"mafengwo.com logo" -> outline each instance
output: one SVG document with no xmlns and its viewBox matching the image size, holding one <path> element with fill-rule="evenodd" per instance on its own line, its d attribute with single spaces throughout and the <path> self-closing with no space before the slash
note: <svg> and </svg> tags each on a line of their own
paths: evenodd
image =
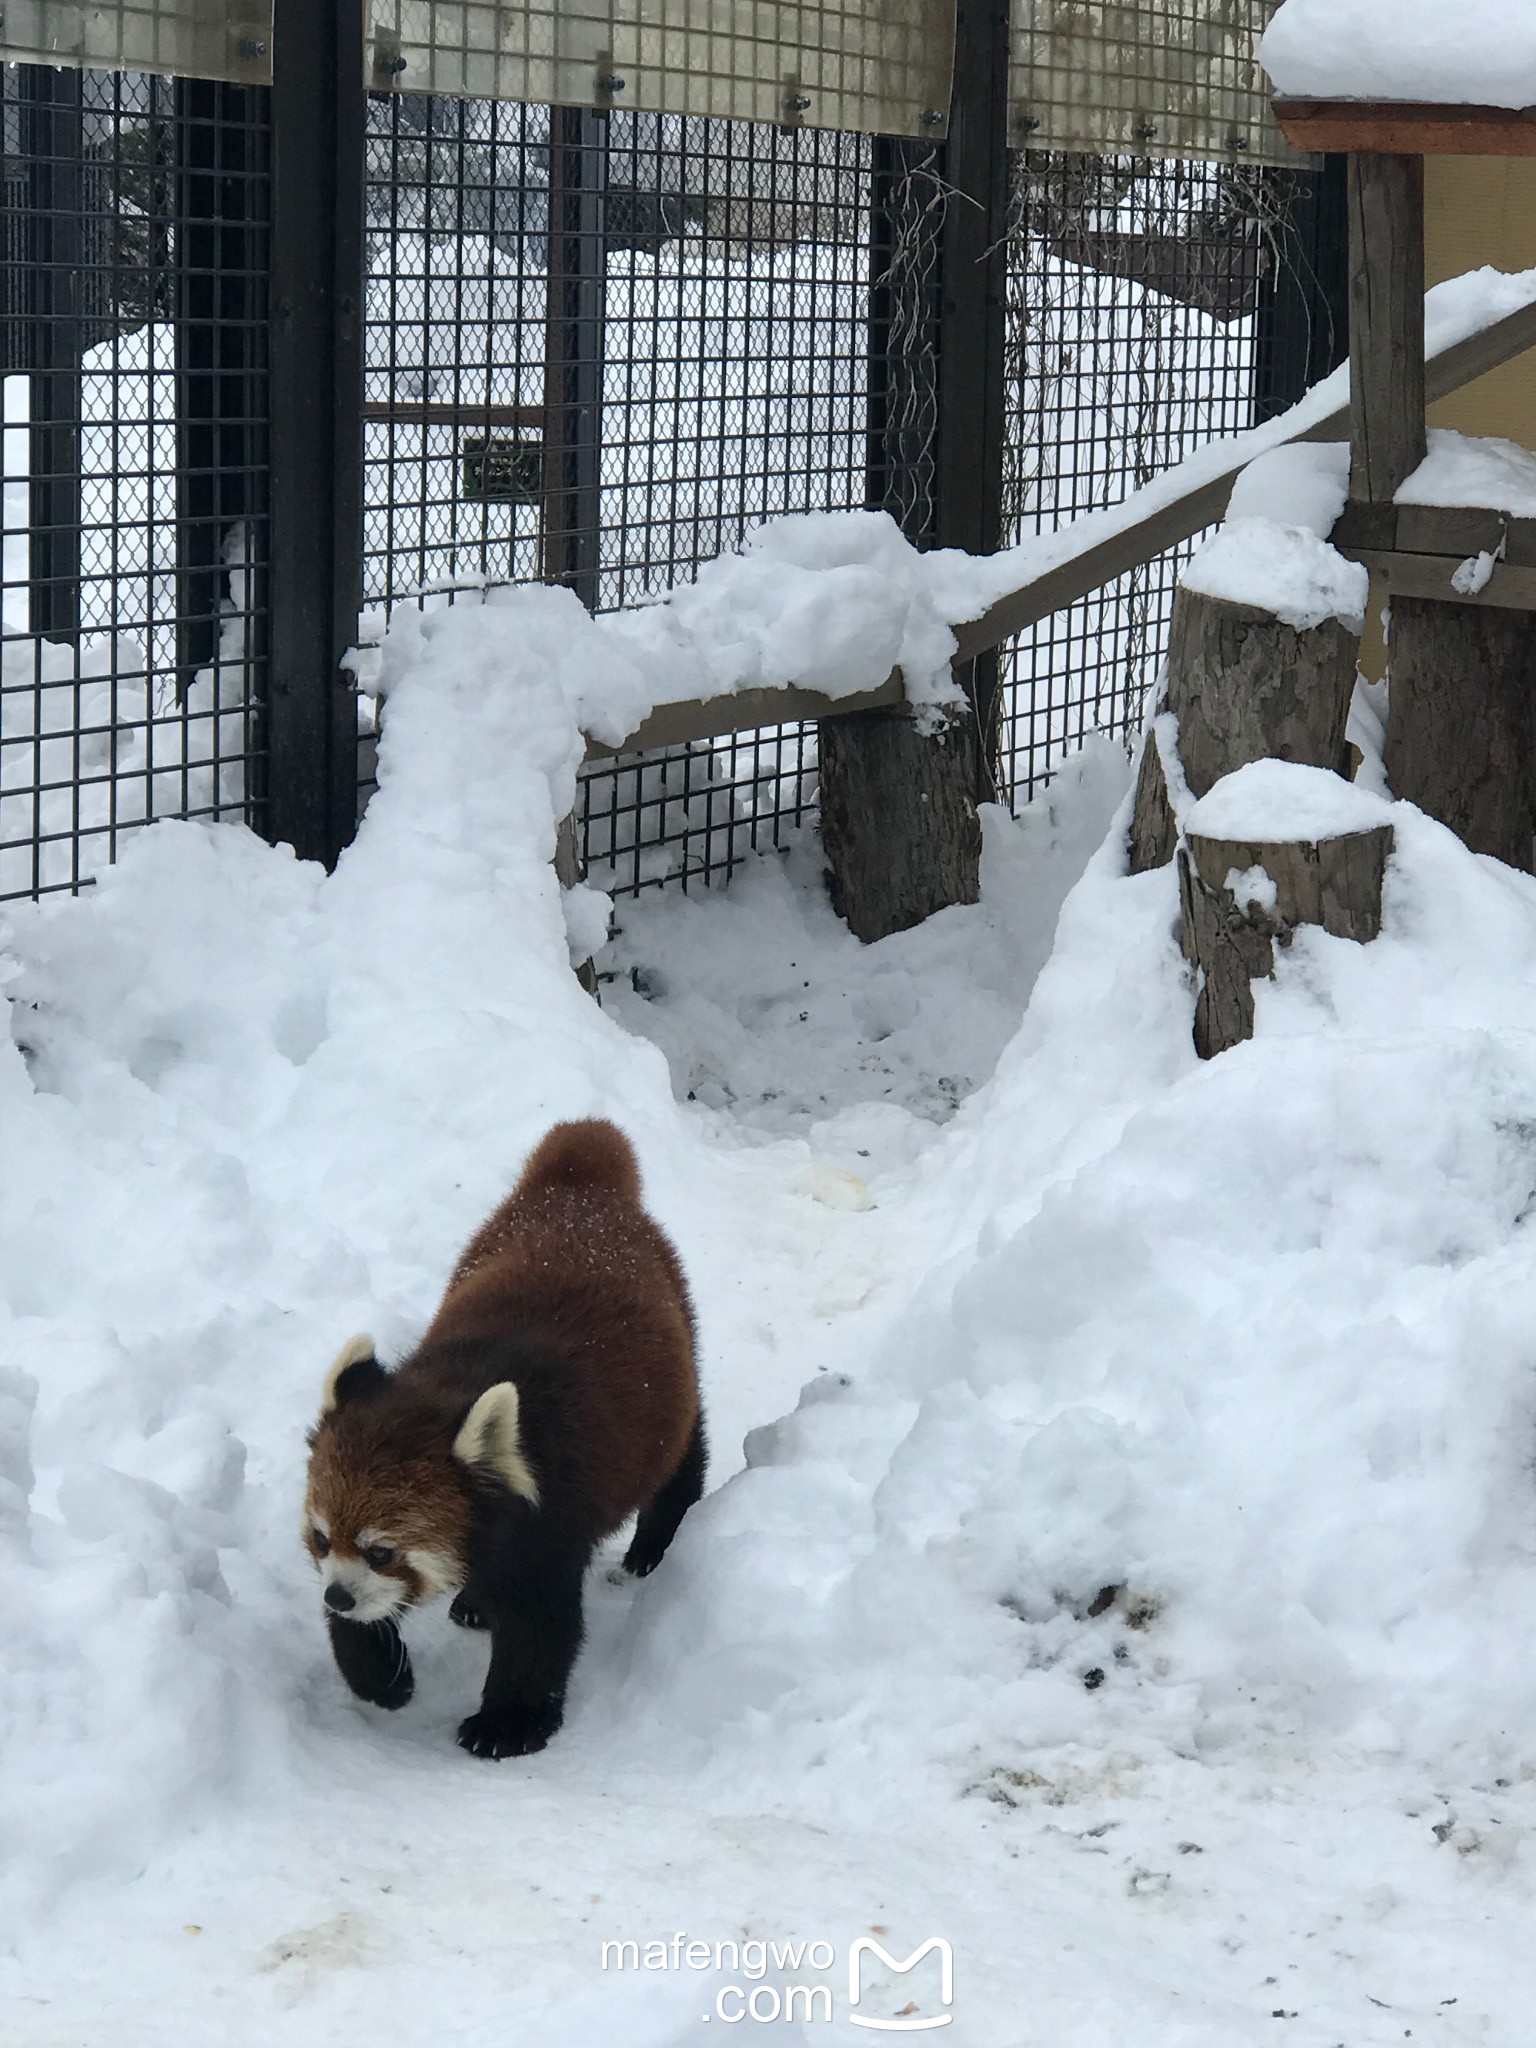
<svg viewBox="0 0 1536 2048">
<path fill-rule="evenodd" d="M 694 1971 L 725 1979 L 701 1988 L 708 2003 L 700 2018 L 706 2022 L 774 2024 L 832 2022 L 835 1996 L 829 1978 L 837 1975 L 837 1952 L 833 1943 L 758 1939 L 707 1941 L 676 1933 L 669 1939 L 604 1941 L 600 1961 L 604 1971 Z M 950 1941 L 932 1936 L 901 1958 L 872 1936 L 861 1936 L 849 1946 L 846 1961 L 847 2019 L 854 2025 L 882 2035 L 924 2033 L 949 2025 L 953 2019 L 954 1959 Z M 771 1970 L 780 1980 L 805 1968 L 820 1982 L 767 1982 Z"/>
<path fill-rule="evenodd" d="M 953 2003 L 953 1954 L 951 1944 L 941 1937 L 931 1937 L 902 1961 L 898 1961 L 873 1937 L 859 1937 L 850 1947 L 848 1964 L 850 2019 L 854 2025 L 886 2032 L 918 2032 L 946 2026 L 954 2016 L 948 2009 Z M 937 1955 L 939 1974 L 939 2003 L 945 2010 L 931 2017 L 897 2015 L 884 2018 L 855 2010 L 863 2000 L 864 1957 L 871 1957 L 870 1976 L 882 1965 L 893 1976 L 907 1974 L 930 1955 Z"/>
</svg>

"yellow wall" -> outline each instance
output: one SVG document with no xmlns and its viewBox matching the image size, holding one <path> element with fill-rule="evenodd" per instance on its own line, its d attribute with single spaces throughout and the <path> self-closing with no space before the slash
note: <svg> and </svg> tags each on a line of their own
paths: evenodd
<svg viewBox="0 0 1536 2048">
<path fill-rule="evenodd" d="M 1510 272 L 1536 267 L 1536 158 L 1516 159 L 1437 157 L 1426 160 L 1426 279 L 1431 285 L 1485 263 Z M 1536 449 L 1536 356 L 1527 354 L 1434 407 L 1429 416 L 1431 424 L 1477 435 L 1499 435 Z"/>
</svg>

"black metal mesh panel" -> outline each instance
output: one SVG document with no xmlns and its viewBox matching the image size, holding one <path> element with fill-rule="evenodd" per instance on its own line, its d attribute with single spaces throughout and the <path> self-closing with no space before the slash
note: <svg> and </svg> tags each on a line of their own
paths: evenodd
<svg viewBox="0 0 1536 2048">
<path fill-rule="evenodd" d="M 450 601 L 455 591 L 538 577 L 571 585 L 593 609 L 613 608 L 676 583 L 774 513 L 861 506 L 867 497 L 870 140 L 862 137 L 690 117 L 591 112 L 407 95 L 375 98 L 370 109 L 365 582 L 370 603 Z M 633 889 L 673 874 L 708 877 L 803 813 L 814 779 L 814 728 L 788 727 L 590 770 L 582 781 L 585 854 L 604 885 Z"/>
<path fill-rule="evenodd" d="M 501 103 L 406 95 L 370 100 L 366 192 L 368 263 L 364 414 L 365 512 L 364 601 L 385 602 L 539 576 L 549 110 Z"/>
<path fill-rule="evenodd" d="M 596 600 L 612 607 L 686 579 L 698 564 L 735 545 L 753 524 L 780 513 L 858 507 L 866 502 L 870 147 L 867 138 L 675 117 L 615 116 L 609 124 L 604 206 L 607 229 L 602 428 L 598 468 Z M 678 877 L 683 886 L 721 876 L 748 850 L 773 843 L 815 803 L 815 726 L 767 728 L 584 774 L 581 797 L 584 852 L 594 881 L 623 893 Z"/>
<path fill-rule="evenodd" d="M 261 803 L 259 710 L 264 686 L 268 165 L 267 94 L 259 88 L 14 66 L 0 73 L 8 261 L 0 310 L 4 395 L 0 674 L 0 898 L 75 888 L 114 856 L 122 831 L 159 816 L 253 816 Z"/>
<path fill-rule="evenodd" d="M 1295 188 L 1296 174 L 1199 162 L 1094 157 L 1029 150 L 1014 156 L 1010 239 L 1008 428 L 1004 512 L 1010 541 L 1048 530 L 1117 501 L 1213 437 L 1246 429 L 1254 421 L 1258 301 Z M 1131 732 L 1162 662 L 1177 573 L 1197 542 L 1190 541 L 1021 634 L 1003 653 L 999 788 L 1016 805 L 1032 796 L 1089 731 Z"/>
</svg>

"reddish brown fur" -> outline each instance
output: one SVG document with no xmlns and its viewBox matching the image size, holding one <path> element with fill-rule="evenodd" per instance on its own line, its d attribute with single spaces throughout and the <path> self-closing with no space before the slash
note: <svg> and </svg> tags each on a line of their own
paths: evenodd
<svg viewBox="0 0 1536 2048">
<path fill-rule="evenodd" d="M 532 1154 L 516 1189 L 473 1238 L 418 1349 L 389 1376 L 379 1395 L 345 1401 L 320 1422 L 313 1438 L 308 1505 L 330 1521 L 333 1549 L 345 1556 L 359 1528 L 386 1529 L 396 1543 L 468 1561 L 475 1482 L 450 1455 L 454 1438 L 475 1398 L 498 1380 L 512 1379 L 520 1388 L 522 1445 L 541 1487 L 541 1508 L 581 1541 L 600 1541 L 652 1498 L 677 1468 L 694 1429 L 698 1403 L 691 1310 L 684 1276 L 671 1244 L 641 1206 L 639 1173 L 629 1141 L 612 1124 L 596 1120 L 555 1126 Z M 392 1568 L 413 1601 L 423 1596 L 416 1574 L 403 1562 Z"/>
</svg>

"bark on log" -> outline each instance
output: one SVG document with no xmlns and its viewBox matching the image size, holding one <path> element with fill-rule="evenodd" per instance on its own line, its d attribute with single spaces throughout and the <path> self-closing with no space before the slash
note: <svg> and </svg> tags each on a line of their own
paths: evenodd
<svg viewBox="0 0 1536 2048">
<path fill-rule="evenodd" d="M 1345 760 L 1345 734 L 1358 657 L 1358 636 L 1337 619 L 1308 630 L 1296 630 L 1265 611 L 1181 587 L 1176 593 L 1170 635 L 1166 708 L 1176 718 L 1178 762 L 1190 795 L 1198 799 L 1227 774 L 1258 759 L 1275 758 L 1338 770 Z M 1131 839 L 1132 873 L 1171 860 L 1176 836 L 1160 813 L 1172 809 L 1166 775 L 1149 739 L 1137 793 Z"/>
<path fill-rule="evenodd" d="M 1173 858 L 1180 830 L 1162 752 L 1162 740 L 1155 722 L 1146 734 L 1138 776 L 1130 838 L 1130 873 L 1134 875 L 1166 866 Z"/>
<path fill-rule="evenodd" d="M 557 829 L 556 846 L 553 864 L 558 882 L 563 889 L 575 888 L 585 879 L 585 869 L 581 853 L 581 840 L 575 812 L 562 819 Z M 578 980 L 585 991 L 596 998 L 600 992 L 594 960 L 589 958 L 573 967 Z"/>
<path fill-rule="evenodd" d="M 823 722 L 819 727 L 821 829 L 832 905 L 860 940 L 869 943 L 915 925 L 940 908 L 979 901 L 981 832 L 975 797 L 979 782 L 975 726 L 964 715 L 931 737 L 920 732 L 906 710 L 865 712 Z"/>
<path fill-rule="evenodd" d="M 1180 759 L 1190 792 L 1197 800 L 1227 774 L 1258 759 L 1274 758 L 1335 770 L 1340 766 L 1358 656 L 1359 636 L 1335 618 L 1304 632 L 1290 627 L 1263 610 L 1181 588 L 1176 595 L 1170 633 L 1167 708 L 1178 718 Z"/>
<path fill-rule="evenodd" d="M 1394 596 L 1391 621 L 1389 702 L 1385 764 L 1392 793 L 1413 803 L 1450 828 L 1475 852 L 1488 854 L 1525 871 L 1533 870 L 1533 834 L 1536 830 L 1536 614 Z"/>
<path fill-rule="evenodd" d="M 1394 842 L 1391 826 L 1312 841 L 1236 842 L 1190 834 L 1178 853 L 1183 951 L 1201 976 L 1193 1029 L 1197 1054 L 1206 1060 L 1254 1035 L 1253 980 L 1274 977 L 1275 947 L 1288 948 L 1298 925 L 1317 925 L 1334 935 L 1366 944 L 1380 933 L 1385 866 Z M 1272 904 L 1229 889 L 1228 880 L 1258 868 L 1274 886 Z"/>
</svg>

